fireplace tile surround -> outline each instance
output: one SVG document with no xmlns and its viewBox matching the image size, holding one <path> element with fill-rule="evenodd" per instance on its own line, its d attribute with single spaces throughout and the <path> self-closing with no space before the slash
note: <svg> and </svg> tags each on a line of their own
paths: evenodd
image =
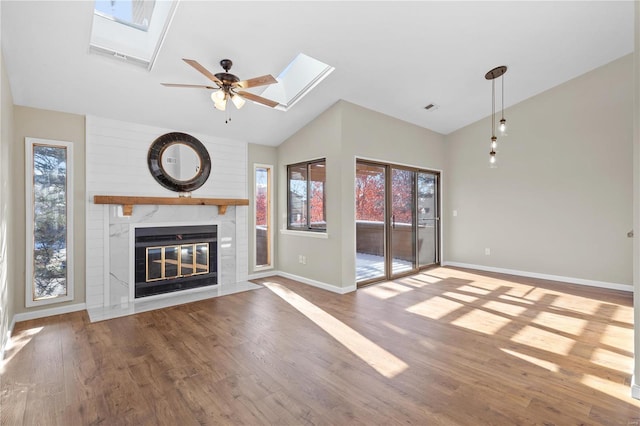
<svg viewBox="0 0 640 426">
<path fill-rule="evenodd" d="M 215 206 L 160 206 L 150 205 L 137 207 L 131 216 L 123 216 L 119 206 L 101 206 L 108 210 L 108 238 L 105 245 L 108 253 L 108 279 L 105 286 L 105 296 L 109 298 L 105 306 L 88 309 L 90 320 L 95 321 L 192 301 L 260 288 L 260 286 L 236 279 L 237 273 L 236 217 L 237 209 L 247 207 L 229 207 L 225 215 L 219 215 Z M 163 226 L 202 225 L 215 224 L 218 228 L 218 285 L 151 296 L 136 300 L 134 296 L 134 243 L 135 229 L 139 227 Z"/>
<path fill-rule="evenodd" d="M 86 212 L 86 303 L 91 321 L 97 321 L 197 300 L 261 288 L 247 281 L 248 261 L 248 205 L 228 206 L 225 214 L 219 214 L 217 205 L 136 205 L 131 216 L 125 216 L 121 205 L 95 204 L 92 199 L 96 195 L 170 197 L 179 196 L 163 188 L 153 179 L 147 167 L 147 153 L 150 145 L 158 136 L 172 130 L 90 116 L 86 119 L 86 190 L 88 197 Z M 134 299 L 134 237 L 136 227 L 205 225 L 216 224 L 218 233 L 218 285 L 210 286 Z M 193 196 L 232 199 L 247 198 L 247 143 L 202 135 L 194 135 L 206 146 L 212 161 L 211 175 L 203 187 L 194 192 Z"/>
</svg>

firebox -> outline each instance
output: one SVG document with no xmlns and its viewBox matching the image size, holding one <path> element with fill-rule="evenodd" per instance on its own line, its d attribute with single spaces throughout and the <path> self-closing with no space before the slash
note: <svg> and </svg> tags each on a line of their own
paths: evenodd
<svg viewBox="0 0 640 426">
<path fill-rule="evenodd" d="M 218 284 L 217 267 L 217 225 L 200 225 L 198 226 L 176 226 L 137 228 L 135 232 L 135 298 Z"/>
</svg>

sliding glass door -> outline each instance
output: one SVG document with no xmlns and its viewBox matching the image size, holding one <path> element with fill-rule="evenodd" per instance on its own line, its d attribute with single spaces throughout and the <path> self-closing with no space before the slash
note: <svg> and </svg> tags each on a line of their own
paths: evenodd
<svg viewBox="0 0 640 426">
<path fill-rule="evenodd" d="M 420 268 L 439 263 L 439 208 L 438 204 L 439 192 L 439 173 L 412 168 L 358 160 L 356 164 L 355 200 L 356 212 L 356 280 L 359 286 L 417 272 Z"/>
<path fill-rule="evenodd" d="M 356 282 L 365 282 L 374 281 L 386 278 L 387 272 L 385 259 L 386 237 L 385 221 L 386 213 L 386 191 L 385 187 L 386 177 L 386 167 L 381 165 L 358 162 L 356 166 L 356 180 L 355 185 L 356 197 L 355 201 L 356 211 Z"/>
<path fill-rule="evenodd" d="M 390 250 L 391 278 L 411 272 L 416 270 L 415 253 L 415 237 L 416 233 L 415 224 L 415 171 L 391 167 L 390 196 L 391 215 L 390 220 Z"/>
<path fill-rule="evenodd" d="M 418 221 L 417 225 L 418 237 L 417 241 L 418 261 L 419 268 L 435 264 L 439 261 L 438 254 L 438 227 L 439 223 L 438 206 L 438 179 L 439 175 L 437 173 L 425 172 L 421 171 L 417 173 L 417 209 Z"/>
</svg>

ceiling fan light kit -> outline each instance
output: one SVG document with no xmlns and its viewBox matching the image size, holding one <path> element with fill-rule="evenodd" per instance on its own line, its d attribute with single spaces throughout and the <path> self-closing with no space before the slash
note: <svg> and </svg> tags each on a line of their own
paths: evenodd
<svg viewBox="0 0 640 426">
<path fill-rule="evenodd" d="M 502 90 L 501 91 L 502 100 L 501 111 L 502 111 L 501 118 L 499 122 L 499 130 L 502 136 L 506 136 L 506 120 L 504 117 L 504 75 L 507 70 L 507 66 L 503 65 L 492 69 L 485 74 L 485 79 L 491 80 L 492 86 L 492 95 L 491 134 L 491 140 L 490 149 L 491 147 L 489 162 L 490 168 L 497 168 L 497 162 L 496 152 L 497 146 L 497 138 L 495 134 L 495 79 L 501 77 Z"/>
<path fill-rule="evenodd" d="M 278 102 L 247 92 L 238 89 L 244 89 L 277 83 L 277 81 L 273 76 L 269 74 L 246 80 L 241 80 L 235 75 L 228 72 L 234 63 L 229 59 L 224 59 L 219 62 L 225 72 L 213 74 L 195 60 L 182 58 L 184 61 L 201 73 L 218 86 L 216 87 L 205 85 L 161 83 L 165 86 L 170 87 L 206 88 L 207 89 L 216 90 L 210 95 L 216 109 L 223 111 L 227 111 L 227 103 L 230 100 L 238 110 L 243 107 L 247 99 L 273 108 L 277 106 Z M 231 120 L 228 115 L 224 123 L 228 123 Z"/>
</svg>

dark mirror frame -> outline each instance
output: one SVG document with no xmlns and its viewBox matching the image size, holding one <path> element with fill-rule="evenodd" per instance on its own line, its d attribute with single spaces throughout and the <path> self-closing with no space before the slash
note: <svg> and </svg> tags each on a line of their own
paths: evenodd
<svg viewBox="0 0 640 426">
<path fill-rule="evenodd" d="M 178 192 L 189 192 L 200 188 L 207 180 L 210 174 L 211 168 L 211 160 L 208 152 L 203 144 L 197 139 L 191 135 L 179 132 L 171 132 L 163 135 L 157 138 L 152 144 L 148 153 L 148 163 L 149 169 L 154 179 L 164 187 L 170 190 Z M 161 162 L 164 151 L 170 146 L 177 143 L 180 143 L 191 147 L 198 155 L 201 161 L 201 167 L 197 174 L 191 179 L 183 181 L 171 177 L 164 169 Z"/>
</svg>

